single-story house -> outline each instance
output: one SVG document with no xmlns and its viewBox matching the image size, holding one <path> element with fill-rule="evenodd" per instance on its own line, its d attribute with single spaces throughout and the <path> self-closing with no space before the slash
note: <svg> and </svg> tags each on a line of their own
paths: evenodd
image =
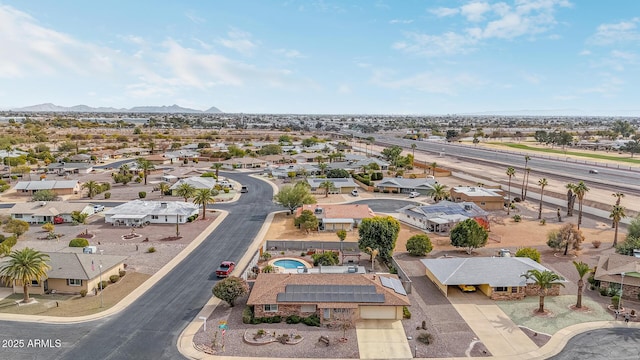
<svg viewBox="0 0 640 360">
<path fill-rule="evenodd" d="M 328 193 L 346 194 L 350 194 L 352 190 L 354 190 L 359 186 L 350 178 L 308 178 L 307 182 L 311 187 L 311 191 L 317 193 L 324 193 L 324 189 L 321 189 L 320 186 L 324 181 L 328 181 L 332 182 L 334 186 L 334 190 L 332 190 Z"/>
<path fill-rule="evenodd" d="M 102 149 L 104 150 L 100 150 L 92 151 L 91 154 L 92 155 L 96 156 L 97 160 L 100 161 L 107 161 L 113 158 L 114 158 L 115 151 L 114 150 L 106 149 Z"/>
<path fill-rule="evenodd" d="M 150 154 L 150 149 L 143 148 L 137 147 L 127 147 L 129 148 L 124 148 L 118 149 L 114 151 L 114 156 L 117 157 L 128 157 L 141 156 L 145 156 Z"/>
<path fill-rule="evenodd" d="M 118 275 L 120 270 L 124 270 L 124 262 L 127 257 L 125 256 L 90 254 L 69 252 L 70 253 L 58 252 L 50 252 L 45 254 L 49 255 L 49 264 L 51 268 L 47 272 L 45 278 L 40 281 L 34 280 L 29 290 L 30 294 L 41 294 L 56 292 L 56 293 L 77 294 L 82 290 L 92 293 L 99 285 L 100 279 L 108 282 L 111 275 Z M 23 293 L 23 287 L 21 282 L 17 281 L 13 285 L 14 293 Z"/>
<path fill-rule="evenodd" d="M 423 195 L 427 194 L 433 189 L 433 185 L 438 182 L 433 179 L 420 179 L 398 178 L 384 178 L 375 186 L 382 192 L 386 191 L 391 192 L 404 193 L 417 192 Z"/>
<path fill-rule="evenodd" d="M 318 175 L 322 172 L 318 167 L 310 163 L 295 163 L 281 166 L 271 169 L 271 175 L 276 178 L 285 178 L 289 177 L 289 172 L 294 172 L 298 175 L 307 175 L 309 176 Z"/>
<path fill-rule="evenodd" d="M 530 270 L 551 271 L 547 268 L 527 257 L 475 257 L 471 258 L 454 258 L 422 259 L 421 261 L 425 266 L 427 276 L 446 297 L 452 291 L 460 291 L 458 285 L 471 285 L 475 287 L 492 300 L 512 300 L 521 299 L 527 296 L 534 296 L 538 295 L 539 288 L 533 280 L 529 280 L 522 276 Z M 559 295 L 562 280 L 549 289 L 548 295 Z"/>
<path fill-rule="evenodd" d="M 78 194 L 81 190 L 81 186 L 78 180 L 65 180 L 61 181 L 49 180 L 42 180 L 38 181 L 19 181 L 15 187 L 16 193 L 26 195 L 33 195 L 36 191 L 45 190 L 51 190 L 58 195 L 65 195 Z"/>
<path fill-rule="evenodd" d="M 203 177 L 196 176 L 182 179 L 181 179 L 174 183 L 169 189 L 173 196 L 177 196 L 177 190 L 181 185 L 185 183 L 190 185 L 196 189 L 212 189 L 216 184 L 216 179 L 212 177 Z"/>
<path fill-rule="evenodd" d="M 474 203 L 483 209 L 488 211 L 495 210 L 502 210 L 504 207 L 504 195 L 500 189 L 490 189 L 482 187 L 472 187 L 460 186 L 458 187 L 453 187 L 450 191 L 451 199 L 456 202 L 472 202 Z"/>
<path fill-rule="evenodd" d="M 640 259 L 634 256 L 630 256 L 618 254 L 613 254 L 609 255 L 603 255 L 599 257 L 598 264 L 594 275 L 594 279 L 599 282 L 599 288 L 608 288 L 612 286 L 619 290 L 621 283 L 623 288 L 622 295 L 623 299 L 638 300 L 640 293 Z M 624 272 L 624 279 L 622 275 Z"/>
<path fill-rule="evenodd" d="M 489 226 L 488 213 L 477 205 L 471 202 L 466 202 L 456 203 L 449 201 L 441 201 L 438 203 L 418 206 L 414 205 L 408 205 L 398 210 L 398 220 L 409 224 L 430 232 L 441 233 L 447 233 L 457 224 L 469 218 L 472 218 L 478 221 L 484 226 Z"/>
<path fill-rule="evenodd" d="M 296 161 L 294 158 L 287 154 L 283 154 L 279 155 L 273 154 L 275 155 L 270 155 L 260 156 L 259 159 L 263 160 L 269 163 L 270 164 L 275 165 L 286 164 L 295 163 Z"/>
<path fill-rule="evenodd" d="M 71 160 L 71 162 L 83 162 L 88 163 L 86 162 L 91 162 L 91 155 L 87 154 L 74 154 L 69 157 L 69 160 Z"/>
<path fill-rule="evenodd" d="M 278 315 L 284 317 L 295 315 L 306 317 L 316 313 L 320 318 L 322 323 L 329 323 L 333 320 L 360 319 L 383 319 L 398 320 L 403 318 L 403 306 L 411 306 L 406 292 L 401 283 L 395 275 L 359 274 L 291 274 L 261 273 L 257 277 L 249 297 L 247 304 L 254 307 L 254 313 L 256 317 L 269 317 Z"/>
<path fill-rule="evenodd" d="M 143 157 L 143 159 L 147 160 L 149 162 L 154 165 L 160 165 L 169 164 L 171 163 L 171 159 L 169 159 L 159 154 L 151 154 L 153 155 L 148 155 Z"/>
<path fill-rule="evenodd" d="M 57 173 L 58 175 L 79 174 L 90 174 L 93 170 L 93 164 L 86 162 L 60 162 L 49 164 L 46 169 L 48 173 Z"/>
<path fill-rule="evenodd" d="M 24 155 L 24 156 L 28 155 L 28 152 L 23 151 L 19 150 L 0 150 L 0 159 L 8 158 L 12 158 L 19 157 Z"/>
<path fill-rule="evenodd" d="M 199 212 L 199 207 L 192 203 L 177 201 L 152 201 L 134 200 L 109 209 L 104 212 L 105 218 L 105 223 L 115 226 L 140 226 L 150 224 L 183 224 L 187 222 L 187 218 L 195 215 L 197 216 Z"/>
<path fill-rule="evenodd" d="M 371 158 L 367 158 L 355 161 L 351 161 L 352 165 L 357 169 L 362 169 L 363 166 L 369 166 L 373 163 L 377 164 L 379 166 L 380 170 L 387 170 L 390 164 L 388 162 L 381 160 L 377 158 L 373 158 L 369 157 Z"/>
<path fill-rule="evenodd" d="M 244 157 L 242 158 L 235 158 L 227 160 L 222 161 L 221 163 L 228 168 L 237 168 L 241 169 L 256 168 L 266 167 L 268 165 L 267 161 L 258 158 Z"/>
<path fill-rule="evenodd" d="M 61 201 L 56 201 L 46 202 L 35 202 L 17 203 L 9 210 L 10 216 L 14 219 L 22 220 L 31 224 L 54 223 L 54 217 L 62 218 L 65 223 L 73 222 L 71 215 L 72 212 L 77 211 L 90 215 L 94 214 L 94 210 L 93 205 L 86 203 L 76 203 Z"/>
<path fill-rule="evenodd" d="M 178 160 L 185 159 L 196 159 L 200 157 L 200 153 L 196 151 L 190 150 L 175 150 L 177 151 L 172 151 L 164 153 L 163 156 L 168 159 L 169 159 L 170 163 L 174 163 Z"/>
<path fill-rule="evenodd" d="M 362 204 L 308 204 L 296 209 L 296 217 L 299 217 L 304 210 L 312 211 L 319 221 L 318 231 L 330 231 L 334 232 L 343 229 L 347 231 L 351 231 L 361 223 L 363 218 L 373 218 L 375 215 L 368 205 Z"/>
</svg>

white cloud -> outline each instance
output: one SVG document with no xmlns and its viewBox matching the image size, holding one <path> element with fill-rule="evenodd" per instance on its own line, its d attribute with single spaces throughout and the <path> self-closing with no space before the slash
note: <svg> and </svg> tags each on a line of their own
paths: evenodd
<svg viewBox="0 0 640 360">
<path fill-rule="evenodd" d="M 352 92 L 352 90 L 350 86 L 346 84 L 341 84 L 338 88 L 337 92 L 339 93 L 337 94 L 351 94 Z"/>
<path fill-rule="evenodd" d="M 414 22 L 414 20 L 410 19 L 405 20 L 399 19 L 393 19 L 389 21 L 389 24 L 410 24 Z"/>
<path fill-rule="evenodd" d="M 578 54 L 581 56 L 587 56 L 592 54 L 593 53 L 589 50 L 583 50 Z"/>
<path fill-rule="evenodd" d="M 396 42 L 391 46 L 395 49 L 427 56 L 450 55 L 469 52 L 473 50 L 472 46 L 477 42 L 474 38 L 451 32 L 440 35 L 430 35 L 411 32 L 406 32 L 407 41 Z"/>
<path fill-rule="evenodd" d="M 461 11 L 460 10 L 456 8 L 451 8 L 441 7 L 439 8 L 429 9 L 429 12 L 437 16 L 438 17 L 443 17 L 452 16 L 457 14 Z"/>
<path fill-rule="evenodd" d="M 460 8 L 460 13 L 467 18 L 468 21 L 476 22 L 484 20 L 484 14 L 491 10 L 491 5 L 485 2 L 472 2 L 464 5 Z"/>
<path fill-rule="evenodd" d="M 637 26 L 640 21 L 637 17 L 630 20 L 620 22 L 612 24 L 602 24 L 598 26 L 595 34 L 587 42 L 598 45 L 611 45 L 609 44 L 628 42 L 640 40 L 640 34 L 638 31 Z"/>
<path fill-rule="evenodd" d="M 291 49 L 275 49 L 274 52 L 283 56 L 287 58 L 306 58 L 306 56 L 301 53 L 297 50 Z"/>
<path fill-rule="evenodd" d="M 602 95 L 604 97 L 609 98 L 615 96 L 615 94 L 621 91 L 622 86 L 625 82 L 623 80 L 609 73 L 603 73 L 599 75 L 601 80 L 600 84 L 590 87 L 585 88 L 580 91 L 583 93 L 594 93 Z"/>
<path fill-rule="evenodd" d="M 190 10 L 185 13 L 185 17 L 186 17 L 192 22 L 196 24 L 200 24 L 205 22 L 207 21 L 203 18 L 199 16 L 193 11 Z"/>
<path fill-rule="evenodd" d="M 235 29 L 233 29 L 227 33 L 228 38 L 221 38 L 217 40 L 217 44 L 218 43 L 225 47 L 229 48 L 238 52 L 245 55 L 250 55 L 257 44 L 250 40 L 251 34 L 247 32 L 242 31 Z"/>
</svg>

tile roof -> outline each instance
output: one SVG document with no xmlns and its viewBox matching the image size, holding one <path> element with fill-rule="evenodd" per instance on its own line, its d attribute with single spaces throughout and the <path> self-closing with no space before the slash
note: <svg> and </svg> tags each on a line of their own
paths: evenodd
<svg viewBox="0 0 640 360">
<path fill-rule="evenodd" d="M 394 187 L 411 189 L 422 188 L 433 189 L 433 185 L 438 181 L 431 179 L 421 179 L 399 178 L 384 178 L 376 185 L 379 187 Z"/>
</svg>

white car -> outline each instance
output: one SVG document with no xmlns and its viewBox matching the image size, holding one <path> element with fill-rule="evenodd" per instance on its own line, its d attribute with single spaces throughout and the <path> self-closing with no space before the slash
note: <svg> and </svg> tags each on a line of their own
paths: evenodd
<svg viewBox="0 0 640 360">
<path fill-rule="evenodd" d="M 409 198 L 415 198 L 420 196 L 420 193 L 418 192 L 414 191 L 409 193 Z"/>
<path fill-rule="evenodd" d="M 101 212 L 103 211 L 105 207 L 102 205 L 94 205 L 93 208 L 95 213 Z"/>
<path fill-rule="evenodd" d="M 353 196 L 357 196 L 355 197 L 359 196 L 358 190 L 355 189 L 351 191 L 351 195 Z"/>
</svg>

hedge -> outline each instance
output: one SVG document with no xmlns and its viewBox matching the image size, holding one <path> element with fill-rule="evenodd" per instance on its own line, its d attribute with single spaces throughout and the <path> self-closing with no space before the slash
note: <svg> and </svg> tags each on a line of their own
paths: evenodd
<svg viewBox="0 0 640 360">
<path fill-rule="evenodd" d="M 89 242 L 87 239 L 81 238 L 75 238 L 70 241 L 68 246 L 71 247 L 84 247 L 89 246 Z"/>
</svg>

